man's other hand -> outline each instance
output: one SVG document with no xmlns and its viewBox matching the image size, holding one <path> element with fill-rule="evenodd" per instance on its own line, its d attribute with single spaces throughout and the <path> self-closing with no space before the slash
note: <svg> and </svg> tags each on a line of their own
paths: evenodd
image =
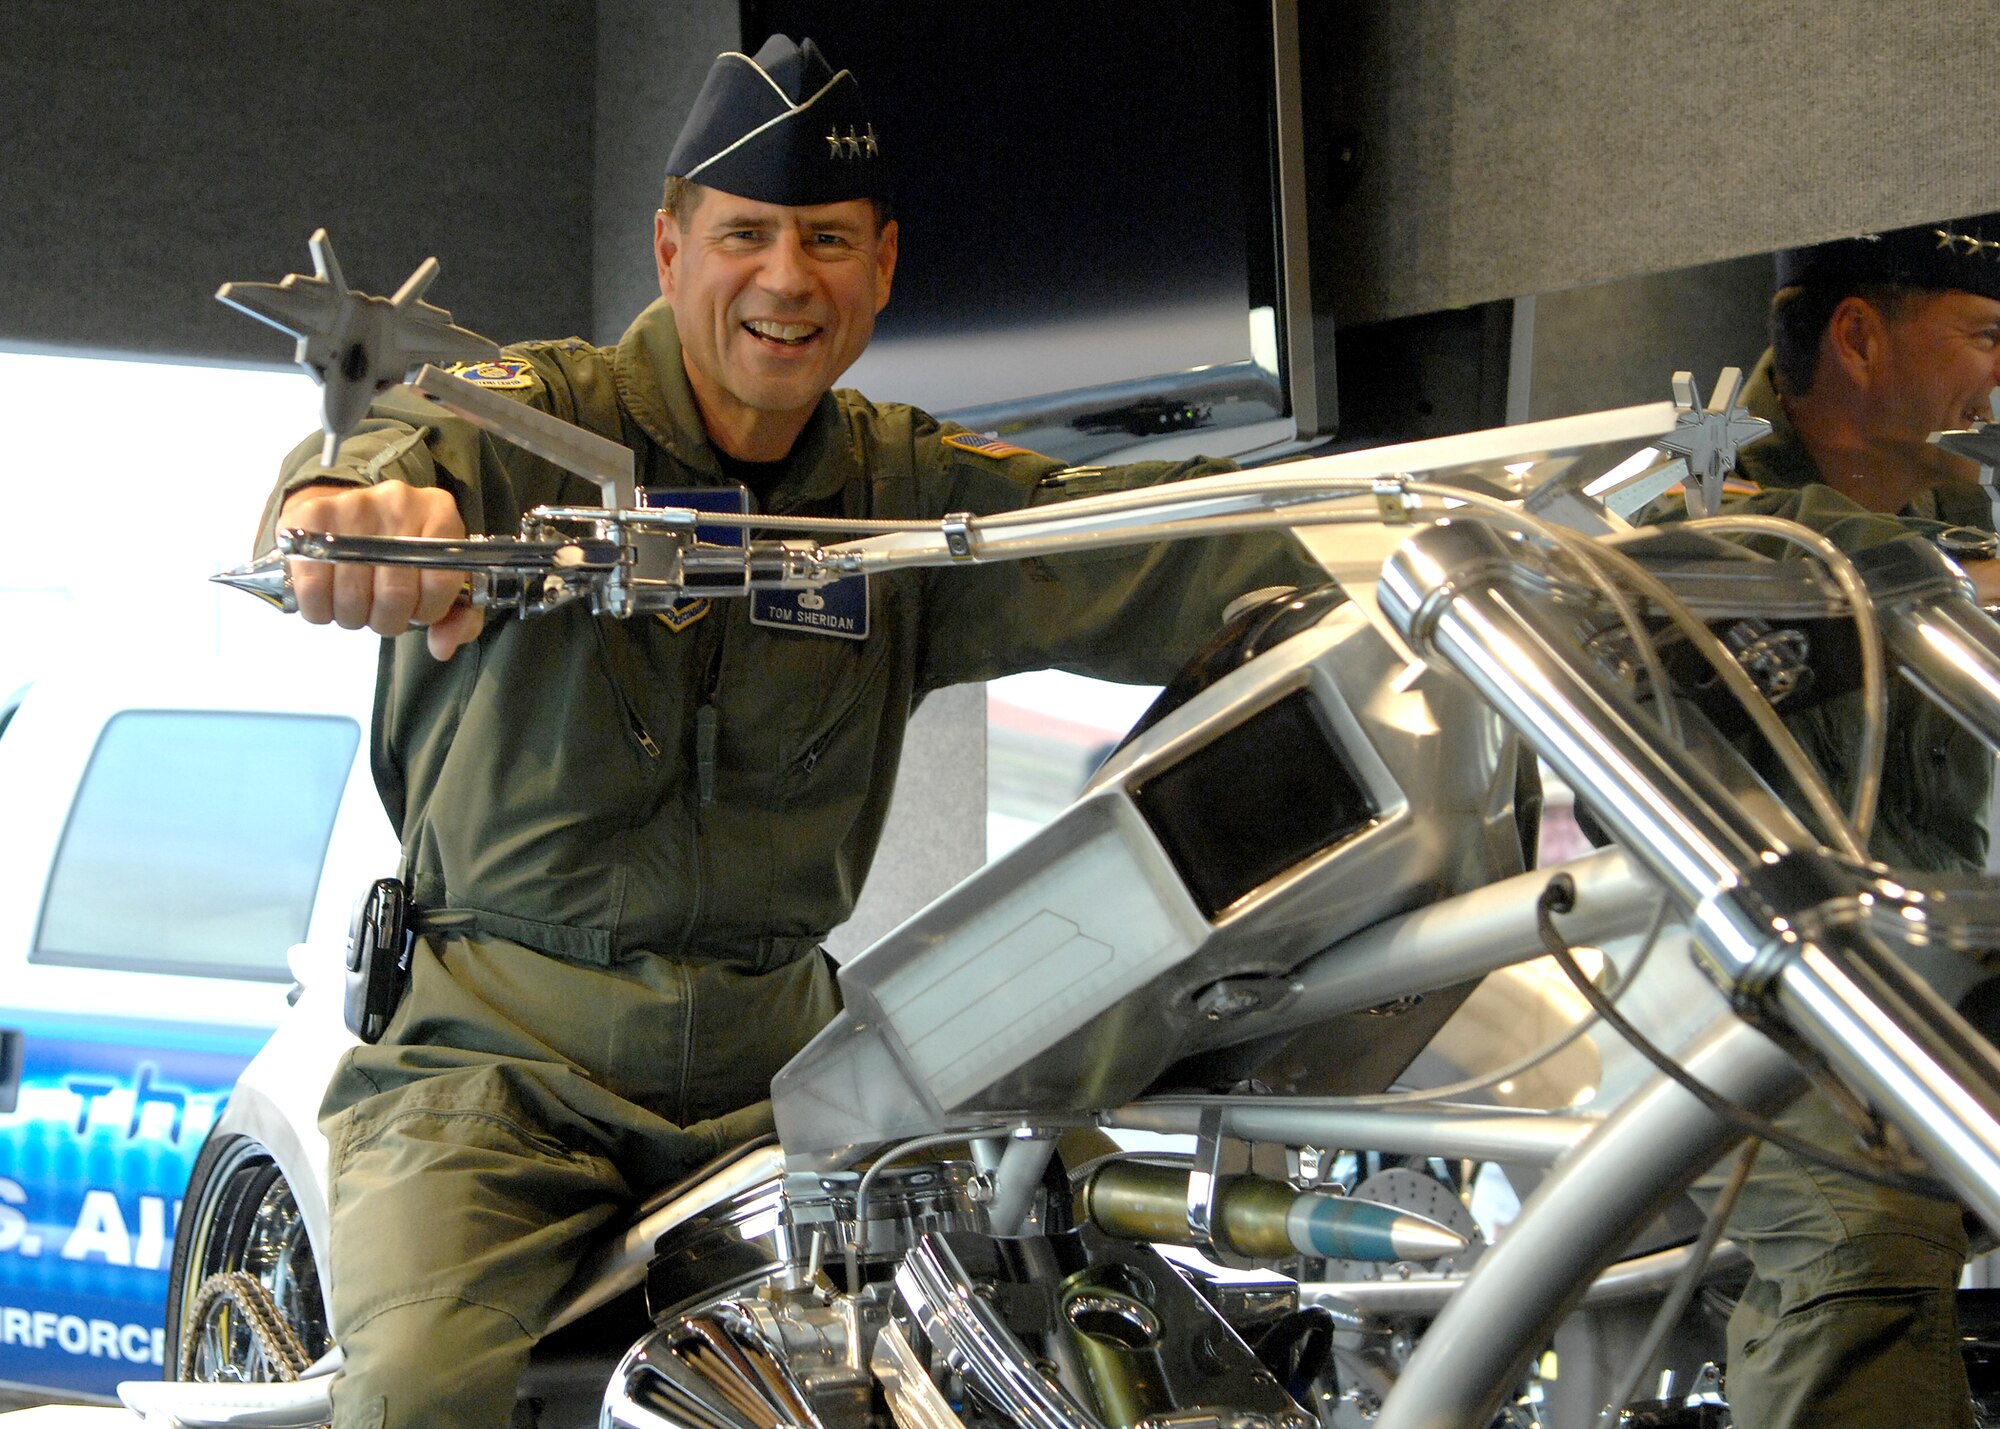
<svg viewBox="0 0 2000 1429">
<path fill-rule="evenodd" d="M 399 636 L 413 625 L 427 625 L 427 646 L 441 662 L 479 634 L 485 613 L 462 599 L 466 578 L 463 572 L 294 560 L 289 569 L 299 613 L 312 624 L 333 623 L 350 630 L 366 628 L 386 637 Z M 335 534 L 443 538 L 462 537 L 467 533 L 453 498 L 443 490 L 391 480 L 367 487 L 308 486 L 292 494 L 281 508 L 278 527 Z"/>
</svg>

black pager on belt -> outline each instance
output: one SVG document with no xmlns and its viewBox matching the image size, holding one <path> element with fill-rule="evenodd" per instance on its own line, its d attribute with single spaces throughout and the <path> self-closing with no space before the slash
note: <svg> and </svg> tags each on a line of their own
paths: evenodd
<svg viewBox="0 0 2000 1429">
<path fill-rule="evenodd" d="M 348 1030 L 366 1043 L 378 1042 L 402 997 L 409 978 L 411 938 L 408 888 L 397 878 L 383 878 L 375 881 L 356 903 L 347 946 L 344 1018 Z"/>
</svg>

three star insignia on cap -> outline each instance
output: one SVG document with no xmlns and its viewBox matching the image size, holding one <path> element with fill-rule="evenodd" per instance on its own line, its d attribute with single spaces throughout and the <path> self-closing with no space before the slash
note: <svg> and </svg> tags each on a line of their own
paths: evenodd
<svg viewBox="0 0 2000 1429">
<path fill-rule="evenodd" d="M 1943 228 L 1933 229 L 1938 239 L 1937 249 L 1962 252 L 1965 256 L 2000 255 L 2000 241 L 1981 240 L 1972 235 L 1951 232 Z"/>
<path fill-rule="evenodd" d="M 829 157 L 835 159 L 875 158 L 879 156 L 879 143 L 871 122 L 860 133 L 850 124 L 845 134 L 841 134 L 837 126 L 829 130 L 825 137 L 829 147 Z"/>
</svg>

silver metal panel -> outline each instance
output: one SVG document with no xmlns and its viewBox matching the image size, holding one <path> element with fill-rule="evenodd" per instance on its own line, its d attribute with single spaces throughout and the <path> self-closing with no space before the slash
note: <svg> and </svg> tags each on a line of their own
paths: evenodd
<svg viewBox="0 0 2000 1429">
<path fill-rule="evenodd" d="M 1223 979 L 1280 977 L 1335 941 L 1436 894 L 1479 885 L 1519 868 L 1511 811 L 1512 739 L 1457 680 L 1398 680 L 1404 660 L 1351 604 L 1205 690 L 1110 760 L 1085 796 L 1039 834 L 932 905 L 842 970 L 846 1013 L 781 1072 L 772 1087 L 781 1137 L 795 1164 L 831 1164 L 873 1141 L 1035 1115 L 1056 1122 L 1129 1099 L 1192 1048 L 1213 1044 L 1213 1018 L 1194 1004 L 1197 993 Z M 1205 919 L 1130 792 L 1279 700 L 1306 691 L 1380 813 L 1373 824 L 1298 862 Z M 1404 788 L 1427 790 L 1423 807 L 1412 808 Z"/>
<path fill-rule="evenodd" d="M 1156 850 L 1129 799 L 1112 792 L 1086 801 L 1062 822 L 1058 836 L 1036 844 L 1035 854 L 1046 862 L 1015 887 L 977 908 L 921 958 L 891 970 L 871 988 L 876 1006 L 901 1044 L 907 1063 L 942 1107 L 961 1108 L 1031 1055 L 1045 1052 L 1083 1027 L 1098 1011 L 1122 1001 L 1197 949 L 1204 933 L 1202 919 Z"/>
</svg>

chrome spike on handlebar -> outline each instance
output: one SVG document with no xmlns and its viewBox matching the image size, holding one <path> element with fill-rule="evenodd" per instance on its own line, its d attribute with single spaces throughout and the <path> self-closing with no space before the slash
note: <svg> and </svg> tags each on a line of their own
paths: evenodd
<svg viewBox="0 0 2000 1429">
<path fill-rule="evenodd" d="M 276 549 L 267 552 L 245 565 L 211 575 L 209 581 L 248 593 L 286 614 L 296 613 L 297 607 L 286 558 Z"/>
</svg>

